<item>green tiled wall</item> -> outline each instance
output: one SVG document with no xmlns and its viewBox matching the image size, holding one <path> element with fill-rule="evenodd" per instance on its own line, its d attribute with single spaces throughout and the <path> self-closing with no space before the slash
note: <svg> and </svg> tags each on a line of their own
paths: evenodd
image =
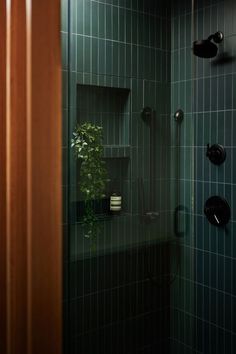
<svg viewBox="0 0 236 354">
<path fill-rule="evenodd" d="M 126 134 L 112 140 L 109 133 L 113 129 L 112 116 L 105 124 L 99 116 L 100 112 L 96 111 L 97 118 L 104 127 L 105 139 L 105 154 L 108 167 L 117 165 L 117 169 L 126 171 L 123 177 L 122 184 L 124 205 L 129 205 L 127 219 L 128 232 L 127 239 L 132 235 L 132 218 L 137 217 L 139 212 L 139 199 L 138 180 L 142 177 L 145 194 L 145 202 L 148 208 L 150 196 L 149 191 L 150 177 L 149 173 L 150 159 L 150 128 L 141 118 L 141 111 L 143 107 L 149 105 L 156 111 L 155 134 L 155 185 L 159 186 L 154 190 L 155 209 L 163 214 L 163 220 L 167 220 L 170 207 L 169 181 L 170 175 L 170 148 L 171 130 L 169 121 L 170 107 L 170 21 L 168 16 L 169 12 L 161 2 L 157 5 L 154 1 L 135 1 L 122 3 L 105 2 L 89 0 L 70 1 L 70 30 L 68 35 L 68 23 L 66 9 L 62 13 L 63 19 L 62 34 L 64 97 L 64 115 L 69 127 L 65 133 L 64 142 L 72 135 L 72 131 L 79 120 L 77 91 L 79 86 L 84 93 L 85 87 L 106 87 L 107 92 L 112 92 L 115 88 L 129 91 L 129 104 L 128 111 L 121 116 L 114 119 L 114 124 L 118 123 L 119 129 L 123 126 L 121 134 Z M 65 183 L 64 192 L 73 200 L 77 197 L 78 179 L 77 162 L 71 157 L 67 166 L 70 170 L 70 180 Z M 170 236 L 171 231 L 168 227 L 168 222 L 157 221 L 156 227 L 159 231 L 149 237 L 153 238 Z M 128 161 L 113 163 L 112 156 L 125 157 Z M 65 146 L 64 151 L 65 159 L 70 153 Z M 139 239 L 139 235 L 134 235 L 134 244 Z M 111 145 L 117 145 L 112 151 Z M 150 234 L 151 227 L 146 231 Z M 86 119 L 84 112 L 82 119 Z M 70 93 L 68 98 L 68 88 Z"/>
<path fill-rule="evenodd" d="M 234 118 L 235 108 L 235 23 L 236 6 L 233 0 L 174 0 L 167 9 L 167 1 L 127 0 L 70 0 L 62 0 L 63 111 L 63 157 L 64 161 L 63 188 L 64 197 L 65 331 L 70 333 L 65 353 L 156 353 L 198 353 L 231 354 L 236 351 L 235 299 L 236 291 L 234 272 L 236 264 L 235 225 L 234 199 L 235 193 L 235 172 L 233 155 L 235 150 Z M 80 223 L 69 223 L 70 202 L 78 199 L 78 167 L 68 148 L 68 142 L 78 118 L 78 86 L 127 89 L 130 107 L 127 112 L 130 138 L 118 139 L 119 145 L 115 147 L 108 133 L 104 151 L 110 176 L 115 179 L 118 174 L 126 211 L 119 217 L 107 219 L 102 221 L 103 235 L 97 242 L 97 253 L 92 255 L 89 243 L 83 238 Z M 156 110 L 155 131 L 155 186 L 154 191 L 155 209 L 160 212 L 160 219 L 148 225 L 140 221 L 139 181 L 142 177 L 146 204 L 149 198 L 150 127 L 142 121 L 140 112 L 147 104 Z M 219 194 L 227 198 L 232 208 L 232 219 L 226 231 L 209 226 L 203 214 L 204 201 L 212 194 Z M 220 48 L 221 60 L 204 60 L 193 57 L 191 48 L 193 39 L 205 38 L 217 30 L 222 30 L 226 37 Z M 221 168 L 211 165 L 205 156 L 206 144 L 218 142 L 226 146 L 227 160 Z M 182 217 L 186 235 L 180 240 L 170 241 L 173 230 L 173 209 L 180 204 L 185 207 Z M 179 108 L 183 109 L 185 117 L 178 130 L 172 114 Z M 156 271 L 155 276 L 162 281 L 152 283 L 152 265 Z M 169 281 L 163 283 L 164 273 Z M 109 123 L 105 127 L 109 132 Z M 164 325 L 161 331 L 160 322 Z"/>
<path fill-rule="evenodd" d="M 170 353 L 199 353 L 194 346 L 196 337 L 194 312 L 195 304 L 194 265 L 195 256 L 194 247 L 195 247 L 194 220 L 194 199 L 195 163 L 194 146 L 195 146 L 193 105 L 194 101 L 194 83 L 193 79 L 194 59 L 191 48 L 193 36 L 192 29 L 192 2 L 187 0 L 183 1 L 172 1 L 171 24 L 171 115 L 174 115 L 175 111 L 180 108 L 184 111 L 184 119 L 180 126 L 179 149 L 179 162 L 180 204 L 185 207 L 184 216 L 183 218 L 185 226 L 188 225 L 185 234 L 180 243 L 174 245 L 175 248 L 176 260 L 172 270 L 177 270 L 177 276 L 170 289 L 171 297 L 171 306 L 170 319 L 171 323 L 170 338 Z M 173 148 L 176 148 L 173 143 Z"/>
<path fill-rule="evenodd" d="M 184 242 L 182 246 L 183 259 L 185 263 L 179 275 L 179 285 L 175 284 L 173 291 L 173 303 L 172 353 L 202 353 L 231 354 L 236 352 L 235 309 L 235 289 L 234 285 L 235 259 L 235 237 L 234 186 L 236 181 L 234 172 L 235 132 L 234 116 L 235 112 L 235 46 L 236 42 L 235 31 L 236 2 L 230 0 L 218 1 L 211 0 L 205 1 L 195 0 L 194 5 L 193 24 L 191 9 L 181 1 L 177 1 L 173 12 L 172 29 L 172 109 L 177 105 L 183 107 L 187 114 L 186 123 L 193 125 L 194 136 L 191 140 L 185 135 L 183 141 L 183 153 L 187 153 L 189 149 L 194 150 L 195 172 L 191 179 L 184 169 L 183 182 L 186 189 L 187 183 L 193 183 L 195 192 L 195 211 L 193 215 L 195 228 L 194 237 Z M 204 215 L 204 203 L 211 195 L 219 195 L 225 197 L 231 206 L 232 212 L 231 220 L 226 229 L 218 229 L 208 223 Z M 202 59 L 192 56 L 191 45 L 191 34 L 194 40 L 206 38 L 218 30 L 222 30 L 225 36 L 223 43 L 219 47 L 219 54 L 214 60 Z M 216 166 L 210 163 L 206 156 L 206 147 L 208 143 L 212 144 L 219 143 L 226 147 L 227 158 L 224 164 L 220 166 Z M 193 272 L 187 272 L 189 260 L 193 266 Z M 188 94 L 193 93 L 192 101 Z M 194 33 L 190 32 L 193 26 Z"/>
<path fill-rule="evenodd" d="M 169 118 L 170 114 L 170 17 L 165 2 L 134 0 L 130 1 L 62 0 L 63 105 L 64 121 L 63 139 L 64 145 L 64 223 L 67 255 L 65 259 L 64 303 L 65 307 L 65 353 L 71 353 L 152 353 L 159 347 L 164 354 L 168 348 L 169 326 L 169 287 L 164 283 L 160 290 L 155 282 L 148 280 L 151 265 L 151 277 L 165 279 L 169 272 L 169 261 L 158 268 L 158 262 L 167 259 L 168 241 L 172 234 L 172 224 L 170 220 L 170 212 L 171 130 Z M 123 210 L 122 215 L 104 219 L 101 223 L 102 233 L 97 240 L 96 251 L 91 251 L 90 242 L 83 237 L 80 223 L 70 222 L 70 203 L 79 199 L 78 172 L 78 164 L 70 150 L 68 143 L 77 122 L 90 119 L 92 115 L 95 122 L 99 122 L 104 127 L 104 155 L 111 180 L 121 192 L 123 197 Z M 144 106 L 150 106 L 155 112 L 154 140 L 155 144 L 154 167 L 154 209 L 160 213 L 159 218 L 150 223 L 144 223 L 140 217 L 139 180 L 143 181 L 145 204 L 148 210 L 150 194 L 150 127 L 141 119 L 141 112 Z M 123 281 L 123 276 L 133 269 L 132 276 Z M 112 191 L 112 182 L 107 189 L 108 196 Z M 109 284 L 111 275 L 116 284 Z M 99 97 L 98 103 L 93 101 L 94 96 Z M 143 274 L 138 271 L 139 266 Z"/>
</svg>

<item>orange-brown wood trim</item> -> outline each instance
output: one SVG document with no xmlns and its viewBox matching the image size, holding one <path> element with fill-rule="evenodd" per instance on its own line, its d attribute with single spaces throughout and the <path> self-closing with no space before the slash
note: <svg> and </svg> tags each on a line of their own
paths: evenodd
<svg viewBox="0 0 236 354">
<path fill-rule="evenodd" d="M 60 354 L 62 350 L 62 230 L 62 204 L 61 191 L 62 181 L 61 164 L 61 59 L 60 42 L 60 0 L 43 1 L 21 0 L 0 0 L 0 46 L 2 59 L 0 65 L 0 103 L 2 102 L 0 121 L 0 151 L 1 171 L 0 175 L 1 189 L 0 227 L 1 235 L 0 240 L 2 247 L 0 251 L 2 269 L 0 273 L 0 288 L 6 296 L 1 297 L 0 305 L 5 313 L 5 324 L 1 313 L 0 325 L 3 330 L 0 334 L 6 337 L 7 349 L 1 352 L 8 354 Z M 6 26 L 2 20 L 6 8 Z M 2 85 L 5 76 L 6 85 Z"/>
<path fill-rule="evenodd" d="M 1 52 L 0 59 L 0 115 L 0 290 L 0 337 L 0 353 L 6 353 L 6 4 L 4 0 L 0 0 L 0 54 Z"/>
<path fill-rule="evenodd" d="M 31 268 L 31 300 L 32 306 L 31 310 L 32 334 L 32 354 L 40 354 L 45 353 L 50 354 L 61 353 L 62 347 L 61 339 L 62 303 L 62 256 L 61 237 L 62 229 L 61 196 L 62 184 L 61 127 L 62 123 L 61 114 L 61 70 L 60 27 L 60 0 L 32 1 L 32 109 L 31 132 L 31 174 L 32 236 L 31 243 L 32 249 Z M 47 330 L 44 329 L 47 322 Z"/>
<path fill-rule="evenodd" d="M 27 157 L 26 152 L 27 150 L 26 99 L 26 9 L 25 2 L 13 0 L 7 3 L 7 43 L 6 64 L 7 68 L 6 83 L 6 190 L 6 213 L 7 257 L 7 352 L 20 354 L 27 353 L 27 311 L 28 307 L 27 286 L 27 207 Z"/>
</svg>

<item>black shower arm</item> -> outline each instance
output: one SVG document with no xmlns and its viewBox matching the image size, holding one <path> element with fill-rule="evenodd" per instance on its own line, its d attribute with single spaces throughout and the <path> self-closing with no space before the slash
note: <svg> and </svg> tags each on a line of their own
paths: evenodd
<svg viewBox="0 0 236 354">
<path fill-rule="evenodd" d="M 213 34 L 209 36 L 208 39 L 210 42 L 213 38 L 214 41 L 214 34 Z"/>
<path fill-rule="evenodd" d="M 223 38 L 224 37 L 222 32 L 220 31 L 219 31 L 215 33 L 210 35 L 208 38 L 209 41 L 213 40 L 215 43 L 219 43 L 222 42 Z"/>
</svg>

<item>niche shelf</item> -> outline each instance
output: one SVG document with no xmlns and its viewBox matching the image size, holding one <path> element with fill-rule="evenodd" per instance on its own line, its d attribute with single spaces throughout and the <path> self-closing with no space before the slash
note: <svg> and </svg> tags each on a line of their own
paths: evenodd
<svg viewBox="0 0 236 354">
<path fill-rule="evenodd" d="M 130 146 L 124 146 L 120 145 L 122 146 L 104 146 L 104 157 L 105 159 L 114 158 L 129 158 L 130 156 L 131 149 Z"/>
<path fill-rule="evenodd" d="M 110 198 L 106 198 L 99 200 L 97 200 L 93 201 L 93 208 L 98 221 L 104 221 L 126 216 L 127 216 L 131 215 L 129 213 L 123 210 L 121 212 L 117 213 L 112 213 L 110 210 Z M 79 200 L 81 201 L 75 201 L 71 202 L 70 207 L 70 224 L 74 224 L 78 223 L 81 224 L 83 223 L 84 209 L 85 206 L 84 201 Z"/>
<path fill-rule="evenodd" d="M 103 132 L 104 158 L 130 158 L 130 90 L 125 88 L 104 87 L 104 86 L 87 85 L 77 84 L 77 122 L 79 123 L 90 122 L 103 128 Z"/>
</svg>

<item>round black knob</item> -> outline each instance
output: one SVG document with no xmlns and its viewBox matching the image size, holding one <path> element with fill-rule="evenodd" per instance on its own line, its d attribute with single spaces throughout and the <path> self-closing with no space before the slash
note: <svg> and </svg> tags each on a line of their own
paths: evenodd
<svg viewBox="0 0 236 354">
<path fill-rule="evenodd" d="M 175 112 L 174 117 L 175 121 L 179 123 L 181 123 L 183 121 L 184 117 L 184 113 L 182 109 L 179 109 Z"/>
<path fill-rule="evenodd" d="M 212 196 L 206 201 L 205 205 L 204 212 L 209 222 L 214 225 L 220 227 L 227 225 L 229 221 L 231 216 L 231 212 L 230 207 L 228 203 L 224 198 L 217 196 Z"/>
<path fill-rule="evenodd" d="M 220 31 L 216 32 L 213 36 L 213 38 L 214 42 L 218 44 L 222 42 L 224 38 L 224 34 Z"/>
<path fill-rule="evenodd" d="M 209 143 L 207 146 L 207 150 L 206 155 L 213 164 L 218 165 L 222 164 L 225 161 L 226 157 L 226 152 L 223 146 L 218 144 L 215 144 L 210 147 Z"/>
</svg>

